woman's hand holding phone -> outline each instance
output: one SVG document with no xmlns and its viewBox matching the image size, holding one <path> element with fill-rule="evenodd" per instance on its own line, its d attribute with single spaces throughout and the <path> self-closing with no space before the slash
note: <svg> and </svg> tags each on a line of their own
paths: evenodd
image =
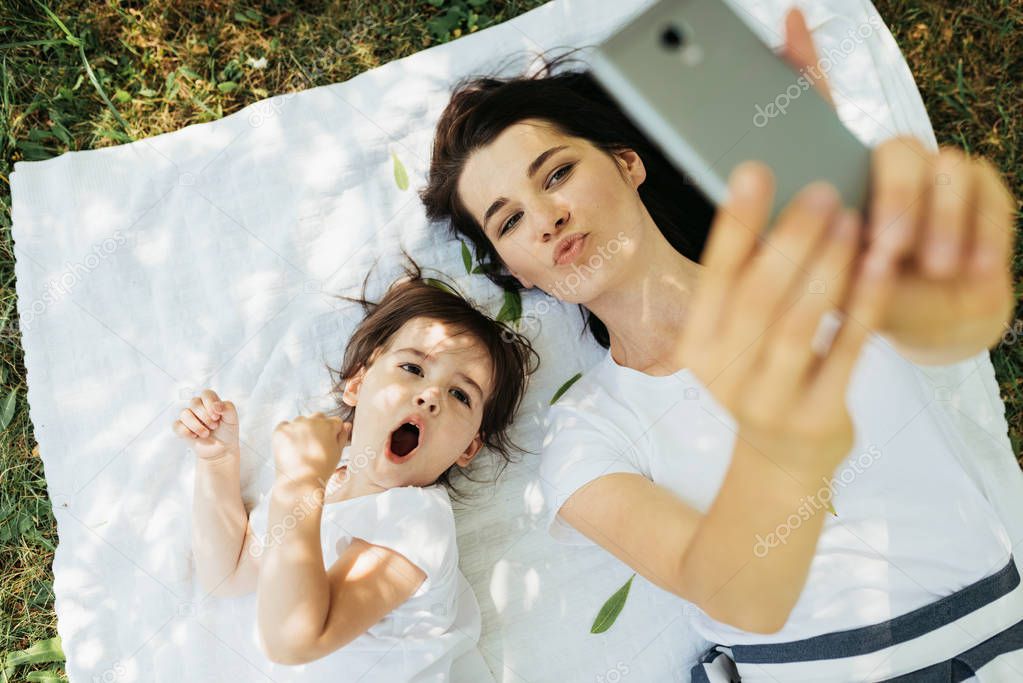
<svg viewBox="0 0 1023 683">
<path fill-rule="evenodd" d="M 740 165 L 729 178 L 730 197 L 717 213 L 704 254 L 705 269 L 688 310 L 681 351 L 688 367 L 737 421 L 739 437 L 804 483 L 829 475 L 847 455 L 853 443 L 853 426 L 844 401 L 850 376 L 867 335 L 877 327 L 892 284 L 890 270 L 867 271 L 860 252 L 861 224 L 856 212 L 841 209 L 837 192 L 829 185 L 817 182 L 806 188 L 782 211 L 768 240 L 762 239 L 771 211 L 774 189 L 770 169 L 757 161 Z M 845 320 L 827 350 L 814 349 L 821 319 L 835 309 L 845 311 Z"/>
<path fill-rule="evenodd" d="M 853 425 L 845 404 L 846 388 L 866 335 L 878 325 L 891 284 L 891 271 L 865 272 L 861 257 L 861 216 L 840 207 L 837 192 L 824 182 L 805 187 L 781 213 L 770 235 L 764 239 L 774 196 L 772 172 L 758 161 L 737 166 L 729 178 L 729 199 L 717 212 L 702 260 L 706 270 L 690 307 L 682 351 L 692 371 L 737 421 L 740 437 L 795 477 L 809 482 L 830 474 L 847 455 L 854 441 Z M 817 54 L 801 11 L 794 9 L 786 16 L 786 42 L 781 54 L 797 71 L 817 63 Z M 835 310 L 845 309 L 845 322 L 823 358 L 813 347 L 822 317 Z M 822 73 L 813 86 L 833 105 L 827 78 Z"/>
</svg>

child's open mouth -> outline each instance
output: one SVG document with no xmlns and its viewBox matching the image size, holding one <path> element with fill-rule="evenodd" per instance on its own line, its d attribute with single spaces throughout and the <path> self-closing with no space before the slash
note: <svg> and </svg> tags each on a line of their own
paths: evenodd
<svg viewBox="0 0 1023 683">
<path fill-rule="evenodd" d="M 397 463 L 401 463 L 407 461 L 409 456 L 416 450 L 419 444 L 420 432 L 420 428 L 416 425 L 410 422 L 405 422 L 398 427 L 391 435 L 387 447 L 387 455 L 390 460 Z"/>
</svg>

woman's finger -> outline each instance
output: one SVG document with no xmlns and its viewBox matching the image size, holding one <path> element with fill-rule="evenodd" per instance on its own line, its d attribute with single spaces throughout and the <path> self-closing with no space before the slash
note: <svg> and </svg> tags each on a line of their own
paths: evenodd
<svg viewBox="0 0 1023 683">
<path fill-rule="evenodd" d="M 863 345 L 870 334 L 879 329 L 895 282 L 895 268 L 888 260 L 861 256 L 857 261 L 855 273 L 851 278 L 841 326 L 828 352 L 812 372 L 811 389 L 806 396 L 809 405 L 832 405 L 836 399 L 844 402 L 846 388 L 858 359 Z"/>
<path fill-rule="evenodd" d="M 971 164 L 960 150 L 953 148 L 944 148 L 939 154 L 934 165 L 934 177 L 925 219 L 925 233 L 917 253 L 924 272 L 934 277 L 951 277 L 956 273 L 964 260 L 965 243 L 970 231 L 972 221 L 970 215 L 976 189 Z"/>
<path fill-rule="evenodd" d="M 783 311 L 791 305 L 791 296 L 797 282 L 804 278 L 808 261 L 832 223 L 840 204 L 838 192 L 827 182 L 815 182 L 802 189 L 783 210 L 777 219 L 776 226 L 752 260 L 747 270 L 736 286 L 735 305 L 729 329 L 737 333 L 744 345 L 761 336 Z"/>
<path fill-rule="evenodd" d="M 689 348 L 702 349 L 717 335 L 719 318 L 726 309 L 726 302 L 734 282 L 754 250 L 759 236 L 768 219 L 773 198 L 774 187 L 773 178 L 767 166 L 758 162 L 746 162 L 733 169 L 729 182 L 729 198 L 717 211 L 701 261 L 704 267 L 700 282 L 687 315 L 685 342 Z"/>
<path fill-rule="evenodd" d="M 871 158 L 871 196 L 869 214 L 869 232 L 872 248 L 885 254 L 892 263 L 897 263 L 908 251 L 916 236 L 920 217 L 927 205 L 932 176 L 932 154 L 926 151 L 918 141 L 910 137 L 900 137 L 881 143 L 873 152 Z"/>
<path fill-rule="evenodd" d="M 819 57 L 811 35 L 801 11 L 797 8 L 793 8 L 787 13 L 785 23 L 785 43 L 782 49 L 781 56 L 806 79 L 813 84 L 822 97 L 834 108 L 834 102 L 826 75 L 819 68 Z"/>
<path fill-rule="evenodd" d="M 976 161 L 975 169 L 977 202 L 973 218 L 973 228 L 969 254 L 969 268 L 972 274 L 991 274 L 1004 269 L 1014 254 L 1015 228 L 1013 218 L 1016 211 L 1016 205 L 996 168 L 987 159 L 981 158 Z"/>
<path fill-rule="evenodd" d="M 729 308 L 720 336 L 715 341 L 720 370 L 712 379 L 720 395 L 726 400 L 740 397 L 751 375 L 762 362 L 762 356 L 774 333 L 774 329 L 798 300 L 797 281 L 804 279 L 806 262 L 831 223 L 839 204 L 837 190 L 825 183 L 815 183 L 804 188 L 782 212 L 774 229 L 737 284 L 735 295 L 728 304 Z"/>
<path fill-rule="evenodd" d="M 845 209 L 832 224 L 832 228 L 808 268 L 809 273 L 800 298 L 782 322 L 765 350 L 765 361 L 760 383 L 771 391 L 775 399 L 771 408 L 777 411 L 791 411 L 791 399 L 806 389 L 806 378 L 820 357 L 813 351 L 813 344 L 823 317 L 831 310 L 840 308 L 845 304 L 853 268 L 849 263 L 855 260 L 860 243 L 862 225 L 858 213 Z"/>
</svg>

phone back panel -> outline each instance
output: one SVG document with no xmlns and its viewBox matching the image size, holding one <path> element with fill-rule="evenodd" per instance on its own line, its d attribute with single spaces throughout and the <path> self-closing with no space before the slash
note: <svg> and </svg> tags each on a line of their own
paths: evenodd
<svg viewBox="0 0 1023 683">
<path fill-rule="evenodd" d="M 866 209 L 870 151 L 846 129 L 828 103 L 816 92 L 808 78 L 795 71 L 758 38 L 721 0 L 660 0 L 600 45 L 592 59 L 593 73 L 639 127 L 717 205 L 726 198 L 728 175 L 737 164 L 748 159 L 760 159 L 773 169 L 777 185 L 772 219 L 801 187 L 819 178 L 835 184 L 846 206 Z M 665 32 L 671 27 L 682 41 L 679 47 L 669 47 L 664 41 Z"/>
</svg>

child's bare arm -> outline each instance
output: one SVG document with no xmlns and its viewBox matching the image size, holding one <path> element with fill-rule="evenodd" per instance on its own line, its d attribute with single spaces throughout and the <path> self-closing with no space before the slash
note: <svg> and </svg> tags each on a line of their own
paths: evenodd
<svg viewBox="0 0 1023 683">
<path fill-rule="evenodd" d="M 257 606 L 259 630 L 262 646 L 270 659 L 280 664 L 297 665 L 317 660 L 350 643 L 411 597 L 426 578 L 426 574 L 401 554 L 385 547 L 372 545 L 356 537 L 329 570 L 325 572 L 320 541 L 322 489 L 315 479 L 282 481 L 278 477 L 271 500 L 269 525 L 283 524 L 290 515 L 295 525 L 277 541 L 266 548 L 259 571 Z M 310 510 L 305 514 L 294 514 L 297 509 Z"/>
<path fill-rule="evenodd" d="M 321 520 L 325 483 L 340 457 L 341 444 L 347 441 L 352 425 L 318 414 L 279 424 L 275 430 L 272 443 L 278 472 L 270 499 L 269 528 L 288 530 L 266 546 L 260 561 L 257 596 L 257 618 L 262 647 L 272 660 L 284 664 L 300 664 L 318 659 L 351 642 L 408 599 L 426 579 L 425 573 L 401 554 L 356 538 L 326 572 L 321 547 Z"/>
<path fill-rule="evenodd" d="M 237 412 L 232 402 L 221 402 L 216 393 L 208 389 L 192 400 L 173 425 L 174 432 L 190 442 L 197 456 L 194 489 L 192 538 L 199 582 L 203 589 L 218 597 L 230 597 L 254 591 L 257 556 L 250 552 L 242 553 L 243 545 L 258 541 L 248 529 L 248 519 L 240 494 L 240 456 Z"/>
</svg>

